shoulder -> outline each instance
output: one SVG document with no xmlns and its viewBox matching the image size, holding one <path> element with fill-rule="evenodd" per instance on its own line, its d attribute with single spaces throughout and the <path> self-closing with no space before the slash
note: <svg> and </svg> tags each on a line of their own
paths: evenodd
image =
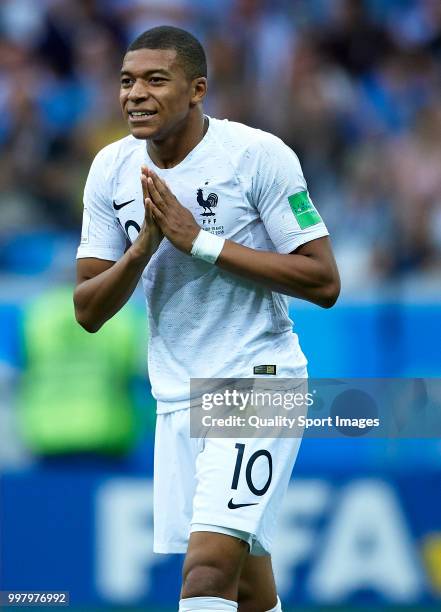
<svg viewBox="0 0 441 612">
<path fill-rule="evenodd" d="M 91 164 L 84 190 L 85 198 L 102 198 L 106 200 L 111 199 L 116 180 L 117 181 L 122 169 L 127 165 L 127 158 L 133 155 L 133 151 L 139 151 L 140 141 L 138 141 L 131 136 L 127 136 L 104 147 L 97 153 Z"/>
<path fill-rule="evenodd" d="M 130 157 L 136 152 L 139 151 L 141 141 L 136 140 L 133 136 L 129 135 L 102 148 L 96 155 L 92 163 L 91 169 L 101 171 L 105 176 L 109 176 Z"/>
<path fill-rule="evenodd" d="M 273 134 L 260 129 L 254 128 L 238 122 L 226 120 L 210 119 L 213 123 L 213 130 L 214 136 L 218 143 L 222 146 L 234 157 L 236 162 L 240 161 L 244 162 L 248 161 L 253 164 L 261 162 L 266 163 L 273 162 L 279 158 L 284 157 L 297 159 L 295 153 L 280 138 Z"/>
</svg>

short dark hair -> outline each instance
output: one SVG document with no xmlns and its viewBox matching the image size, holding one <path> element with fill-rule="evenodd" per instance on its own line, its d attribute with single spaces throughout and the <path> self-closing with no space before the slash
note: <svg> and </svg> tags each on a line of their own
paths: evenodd
<svg viewBox="0 0 441 612">
<path fill-rule="evenodd" d="M 127 52 L 142 49 L 166 49 L 175 50 L 182 66 L 189 80 L 200 77 L 207 77 L 207 65 L 205 52 L 200 42 L 190 33 L 182 29 L 171 26 L 160 26 L 148 30 L 139 35 L 128 47 Z"/>
</svg>

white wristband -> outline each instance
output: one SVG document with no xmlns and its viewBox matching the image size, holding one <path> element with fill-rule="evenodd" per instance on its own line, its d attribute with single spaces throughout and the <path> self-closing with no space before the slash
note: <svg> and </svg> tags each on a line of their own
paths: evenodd
<svg viewBox="0 0 441 612">
<path fill-rule="evenodd" d="M 209 263 L 214 264 L 217 260 L 221 252 L 225 242 L 225 239 L 210 233 L 210 232 L 201 229 L 194 242 L 191 250 L 191 254 L 193 257 L 201 259 Z"/>
</svg>

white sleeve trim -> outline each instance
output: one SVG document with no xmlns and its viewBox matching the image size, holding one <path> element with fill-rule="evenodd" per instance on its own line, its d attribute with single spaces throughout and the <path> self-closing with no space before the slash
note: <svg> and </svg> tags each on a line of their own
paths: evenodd
<svg viewBox="0 0 441 612">
<path fill-rule="evenodd" d="M 304 230 L 300 233 L 286 241 L 277 247 L 277 252 L 282 254 L 286 254 L 290 253 L 295 250 L 300 246 L 306 243 L 319 238 L 324 237 L 329 235 L 329 232 L 324 224 L 325 223 L 321 223 L 314 228 L 312 227 L 310 231 Z"/>
<path fill-rule="evenodd" d="M 89 258 L 94 258 L 112 261 L 116 262 L 121 258 L 121 254 L 118 250 L 104 249 L 88 246 L 80 246 L 77 251 L 76 259 Z"/>
</svg>

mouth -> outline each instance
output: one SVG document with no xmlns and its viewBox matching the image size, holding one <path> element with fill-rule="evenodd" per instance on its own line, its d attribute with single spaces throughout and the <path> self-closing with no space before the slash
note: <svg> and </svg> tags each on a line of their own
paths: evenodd
<svg viewBox="0 0 441 612">
<path fill-rule="evenodd" d="M 153 117 L 157 115 L 157 111 L 153 110 L 132 110 L 128 112 L 129 121 L 133 123 L 140 123 L 148 121 Z"/>
</svg>

